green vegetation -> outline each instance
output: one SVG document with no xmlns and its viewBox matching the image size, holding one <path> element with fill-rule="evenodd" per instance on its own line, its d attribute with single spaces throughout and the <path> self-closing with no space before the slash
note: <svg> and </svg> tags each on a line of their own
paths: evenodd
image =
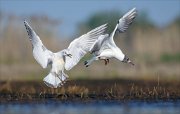
<svg viewBox="0 0 180 114">
<path fill-rule="evenodd" d="M 80 27 L 78 28 L 88 28 L 86 29 L 91 30 L 98 26 L 103 24 L 108 23 L 108 27 L 107 32 L 110 33 L 111 33 L 112 30 L 113 32 L 114 27 L 117 23 L 120 17 L 122 16 L 121 13 L 120 13 L 117 11 L 105 11 L 107 12 L 102 11 L 104 12 L 99 12 L 91 16 L 90 17 L 90 18 L 83 23 L 80 23 L 79 25 Z M 81 32 L 81 29 L 80 30 Z"/>
<path fill-rule="evenodd" d="M 137 19 L 136 17 L 135 22 L 136 23 L 132 24 L 132 28 L 138 29 L 136 28 L 141 28 L 145 30 L 147 30 L 149 28 L 155 28 L 156 27 L 153 22 L 149 19 L 148 12 L 147 14 L 144 10 L 144 12 L 138 12 Z M 130 30 L 131 32 L 131 29 Z"/>
<path fill-rule="evenodd" d="M 180 53 L 175 53 L 177 54 L 165 54 L 161 55 L 160 60 L 163 62 L 169 62 L 167 63 L 172 62 L 176 62 L 174 63 L 178 62 L 179 64 L 180 60 Z"/>
<path fill-rule="evenodd" d="M 175 25 L 179 27 L 180 30 L 180 14 L 179 17 L 178 15 L 176 19 L 175 17 L 175 19 L 171 24 L 171 25 Z"/>
</svg>

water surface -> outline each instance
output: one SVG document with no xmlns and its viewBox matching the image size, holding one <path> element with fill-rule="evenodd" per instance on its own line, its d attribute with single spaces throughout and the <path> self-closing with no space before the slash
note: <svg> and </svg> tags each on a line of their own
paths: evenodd
<svg viewBox="0 0 180 114">
<path fill-rule="evenodd" d="M 10 103 L 0 104 L 0 114 L 180 114 L 180 101 L 156 101 L 150 102 L 140 101 L 120 102 L 122 101 L 103 101 L 81 102 L 65 102 L 49 100 L 48 101 L 40 102 L 22 103 L 18 103 L 14 102 Z"/>
</svg>

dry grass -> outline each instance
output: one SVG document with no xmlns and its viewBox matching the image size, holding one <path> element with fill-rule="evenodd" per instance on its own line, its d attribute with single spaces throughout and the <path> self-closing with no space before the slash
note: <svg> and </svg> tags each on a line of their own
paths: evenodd
<svg viewBox="0 0 180 114">
<path fill-rule="evenodd" d="M 44 83 L 38 82 L 1 82 L 0 85 L 0 98 L 1 102 L 17 101 L 21 102 L 22 101 L 32 101 L 36 100 L 36 101 L 40 100 L 52 99 L 68 101 L 69 100 L 88 101 L 101 99 L 102 100 L 175 100 L 180 98 L 180 92 L 178 87 L 180 86 L 178 82 L 161 82 L 148 81 L 144 82 L 143 80 L 136 81 L 122 80 L 77 80 L 75 81 L 70 81 L 64 86 L 60 88 L 54 89 L 46 87 Z"/>
</svg>

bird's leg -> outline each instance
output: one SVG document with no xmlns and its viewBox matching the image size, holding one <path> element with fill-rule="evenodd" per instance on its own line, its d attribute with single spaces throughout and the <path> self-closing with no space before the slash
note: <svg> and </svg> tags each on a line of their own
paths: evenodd
<svg viewBox="0 0 180 114">
<path fill-rule="evenodd" d="M 58 85 L 58 87 L 59 87 L 63 85 L 62 81 L 63 83 L 61 76 L 60 78 L 61 72 L 56 73 L 55 71 L 54 73 L 55 78 L 56 77 L 61 81 Z"/>
<path fill-rule="evenodd" d="M 107 60 L 107 63 L 109 63 L 109 59 L 105 59 Z"/>
<path fill-rule="evenodd" d="M 58 77 L 61 82 L 58 87 L 63 86 L 61 85 L 65 84 L 66 81 L 68 77 L 68 75 L 67 75 L 62 71 L 58 71 L 60 72 L 56 73 L 55 77 L 56 75 L 57 79 Z M 66 79 L 63 79 L 63 75 L 64 77 Z"/>
<path fill-rule="evenodd" d="M 106 66 L 108 63 L 107 59 L 104 59 L 105 63 Z"/>
<path fill-rule="evenodd" d="M 104 59 L 105 63 L 106 66 L 109 62 L 109 59 Z"/>
<path fill-rule="evenodd" d="M 58 72 L 56 75 L 59 79 L 62 83 L 63 81 L 61 76 L 62 72 Z"/>
<path fill-rule="evenodd" d="M 109 59 L 104 58 L 102 57 L 98 57 L 99 60 L 104 60 L 106 66 L 109 62 Z"/>
<path fill-rule="evenodd" d="M 62 70 L 57 70 L 57 69 L 54 72 L 52 72 L 53 74 L 56 77 L 55 80 L 57 84 L 57 81 L 58 81 L 58 86 L 57 87 L 61 87 L 62 85 L 64 85 L 65 82 L 65 83 L 68 77 L 68 75 L 65 74 Z M 58 79 L 57 79 L 58 78 Z"/>
<path fill-rule="evenodd" d="M 91 58 L 91 59 L 84 62 L 84 64 L 87 68 L 93 61 L 100 59 L 95 56 Z"/>
<path fill-rule="evenodd" d="M 63 78 L 62 80 L 63 84 L 68 80 L 66 79 L 70 77 L 62 71 L 62 78 L 64 77 L 64 80 Z"/>
</svg>

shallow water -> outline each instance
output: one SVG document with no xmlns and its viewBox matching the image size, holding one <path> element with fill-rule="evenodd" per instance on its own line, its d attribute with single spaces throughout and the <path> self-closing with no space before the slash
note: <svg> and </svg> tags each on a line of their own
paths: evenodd
<svg viewBox="0 0 180 114">
<path fill-rule="evenodd" d="M 83 102 L 66 102 L 54 101 L 50 101 L 25 103 L 12 103 L 0 104 L 0 114 L 180 114 L 180 101 L 159 101 L 154 102 L 134 101 L 127 102 L 115 101 L 103 101 Z"/>
</svg>

